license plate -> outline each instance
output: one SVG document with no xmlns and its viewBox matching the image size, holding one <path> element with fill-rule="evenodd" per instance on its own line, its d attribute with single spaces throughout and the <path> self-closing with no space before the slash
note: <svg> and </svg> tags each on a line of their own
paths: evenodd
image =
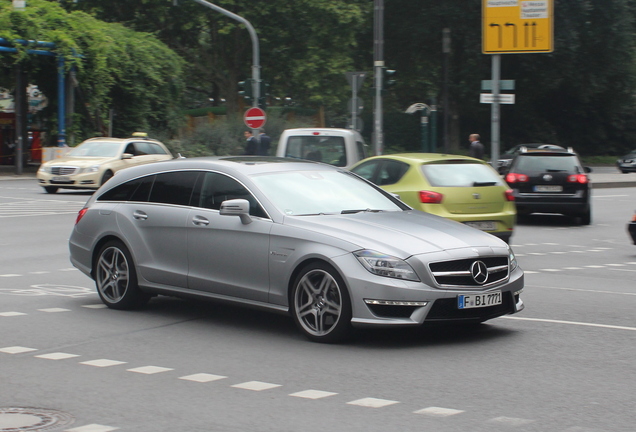
<svg viewBox="0 0 636 432">
<path fill-rule="evenodd" d="M 469 222 L 465 222 L 465 225 L 484 231 L 492 231 L 496 230 L 496 222 L 492 221 L 473 221 Z"/>
<path fill-rule="evenodd" d="M 72 180 L 70 177 L 64 176 L 54 176 L 51 180 L 55 182 L 72 182 Z"/>
<path fill-rule="evenodd" d="M 561 192 L 563 191 L 563 187 L 559 185 L 538 185 L 534 187 L 535 192 Z"/>
<path fill-rule="evenodd" d="M 487 307 L 502 304 L 502 294 L 501 290 L 496 292 L 491 292 L 482 294 L 460 295 L 458 297 L 458 308 L 461 309 L 476 308 Z"/>
</svg>

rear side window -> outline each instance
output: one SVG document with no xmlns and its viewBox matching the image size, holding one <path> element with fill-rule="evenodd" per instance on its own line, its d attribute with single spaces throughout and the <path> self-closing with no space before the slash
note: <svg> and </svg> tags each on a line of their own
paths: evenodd
<svg viewBox="0 0 636 432">
<path fill-rule="evenodd" d="M 190 201 L 199 172 L 191 171 L 178 171 L 159 174 L 157 175 L 151 190 L 149 202 L 180 205 L 189 205 Z"/>
<path fill-rule="evenodd" d="M 422 165 L 421 169 L 430 184 L 437 187 L 465 187 L 502 185 L 503 182 L 500 176 L 490 166 L 483 164 L 458 162 L 456 163 L 434 163 Z"/>
<path fill-rule="evenodd" d="M 155 176 L 153 175 L 132 180 L 122 184 L 107 191 L 97 198 L 98 201 L 140 201 L 144 202 L 148 200 L 149 193 L 153 184 Z"/>
<path fill-rule="evenodd" d="M 345 142 L 343 137 L 333 136 L 289 136 L 285 157 L 301 159 L 306 159 L 321 162 L 337 166 L 346 166 Z"/>
<path fill-rule="evenodd" d="M 383 164 L 381 165 L 377 175 L 377 185 L 389 185 L 397 183 L 404 175 L 409 169 L 409 165 L 403 162 L 396 161 L 392 160 L 385 160 Z"/>
</svg>

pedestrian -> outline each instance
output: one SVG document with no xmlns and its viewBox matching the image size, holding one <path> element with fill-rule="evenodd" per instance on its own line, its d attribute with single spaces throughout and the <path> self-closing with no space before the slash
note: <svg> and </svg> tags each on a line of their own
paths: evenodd
<svg viewBox="0 0 636 432">
<path fill-rule="evenodd" d="M 468 139 L 470 143 L 469 151 L 469 155 L 474 158 L 483 159 L 484 155 L 484 145 L 480 141 L 480 134 L 470 134 Z"/>
<path fill-rule="evenodd" d="M 245 130 L 244 132 L 244 136 L 246 140 L 245 150 L 244 155 L 256 155 L 257 153 L 257 141 L 250 130 Z"/>
<path fill-rule="evenodd" d="M 259 133 L 257 153 L 256 154 L 265 156 L 269 155 L 269 151 L 271 142 L 271 138 L 266 134 L 264 128 L 259 128 Z"/>
</svg>

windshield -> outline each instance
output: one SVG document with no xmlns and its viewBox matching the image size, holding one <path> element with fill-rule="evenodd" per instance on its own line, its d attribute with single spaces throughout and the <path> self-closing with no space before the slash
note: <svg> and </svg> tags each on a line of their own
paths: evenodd
<svg viewBox="0 0 636 432">
<path fill-rule="evenodd" d="M 425 164 L 421 167 L 424 174 L 427 179 L 432 186 L 441 187 L 458 187 L 487 186 L 502 185 L 503 181 L 499 175 L 488 165 L 473 163 L 466 163 L 459 162 L 455 163 L 439 163 Z"/>
<path fill-rule="evenodd" d="M 253 181 L 268 197 L 280 211 L 288 215 L 306 215 L 350 213 L 358 211 L 400 211 L 407 208 L 401 206 L 396 202 L 364 181 L 350 173 L 341 171 L 318 171 L 296 171 L 261 174 L 253 177 Z"/>
<path fill-rule="evenodd" d="M 118 155 L 121 145 L 119 142 L 110 142 L 92 141 L 90 142 L 86 142 L 81 144 L 69 152 L 66 156 L 79 157 L 114 157 Z"/>
</svg>

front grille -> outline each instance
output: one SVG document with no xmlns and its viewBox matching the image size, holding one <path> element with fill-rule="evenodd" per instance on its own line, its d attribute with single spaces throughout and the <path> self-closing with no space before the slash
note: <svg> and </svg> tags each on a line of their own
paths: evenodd
<svg viewBox="0 0 636 432">
<path fill-rule="evenodd" d="M 502 304 L 498 305 L 481 308 L 459 309 L 457 298 L 449 298 L 436 300 L 426 318 L 426 322 L 433 321 L 462 320 L 483 321 L 514 312 L 513 294 L 505 291 L 502 295 Z"/>
<path fill-rule="evenodd" d="M 500 282 L 507 280 L 509 276 L 508 256 L 500 256 L 498 257 L 492 257 L 474 258 L 430 263 L 429 266 L 435 280 L 440 286 L 447 287 L 487 287 Z M 488 278 L 485 283 L 479 284 L 473 277 L 471 271 L 471 267 L 476 261 L 480 261 L 484 263 L 488 270 Z"/>
<path fill-rule="evenodd" d="M 71 175 L 75 174 L 78 169 L 77 167 L 72 167 L 56 166 L 51 168 L 51 174 L 56 175 Z"/>
</svg>

